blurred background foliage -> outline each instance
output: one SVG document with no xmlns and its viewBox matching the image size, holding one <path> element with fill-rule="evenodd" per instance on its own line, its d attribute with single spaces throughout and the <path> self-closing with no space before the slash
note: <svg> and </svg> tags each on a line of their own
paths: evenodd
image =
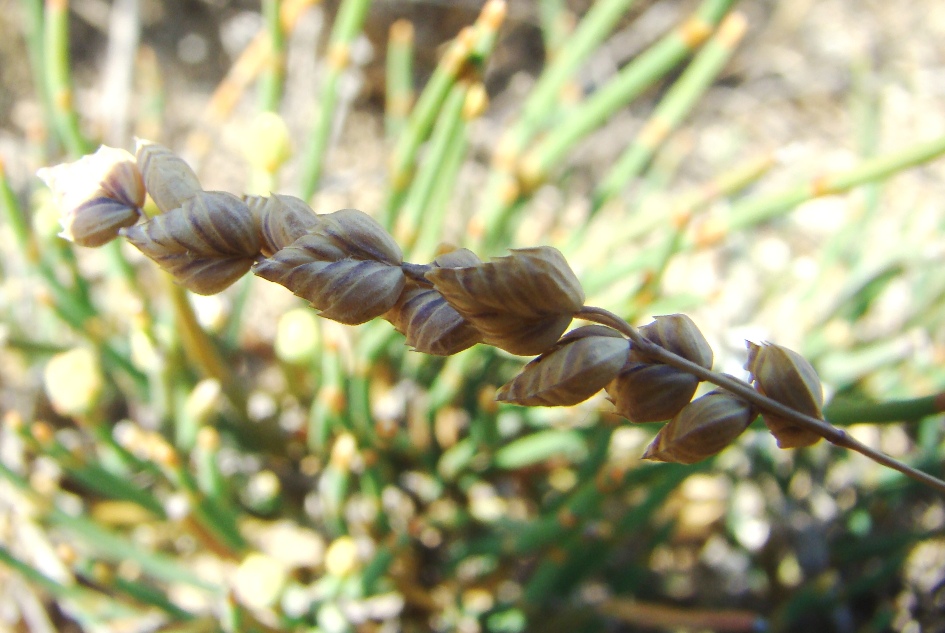
<svg viewBox="0 0 945 633">
<path fill-rule="evenodd" d="M 189 296 L 123 242 L 92 252 L 56 238 L 58 211 L 34 175 L 38 167 L 76 158 L 102 142 L 131 149 L 133 134 L 167 144 L 191 161 L 207 190 L 302 194 L 319 213 L 356 206 L 388 224 L 412 261 L 428 262 L 439 241 L 455 242 L 487 258 L 515 246 L 553 245 L 563 250 L 594 303 L 641 323 L 653 314 L 689 313 L 714 345 L 717 367 L 741 376 L 745 339 L 775 341 L 803 352 L 817 367 L 828 389 L 828 417 L 860 439 L 941 477 L 943 447 L 940 393 L 945 385 L 943 164 L 942 68 L 945 61 L 945 6 L 937 2 L 511 0 L 506 8 L 474 1 L 138 0 L 2 0 L 0 80 L 0 251 L 0 626 L 27 631 L 557 631 L 945 631 L 945 508 L 940 496 L 886 469 L 824 444 L 798 451 L 779 451 L 767 432 L 751 432 L 716 458 L 691 467 L 639 462 L 656 425 L 628 425 L 601 398 L 567 410 L 496 406 L 494 392 L 523 361 L 482 345 L 445 360 L 411 354 L 387 322 L 347 328 L 323 321 L 282 288 L 249 277 L 218 297 Z"/>
</svg>

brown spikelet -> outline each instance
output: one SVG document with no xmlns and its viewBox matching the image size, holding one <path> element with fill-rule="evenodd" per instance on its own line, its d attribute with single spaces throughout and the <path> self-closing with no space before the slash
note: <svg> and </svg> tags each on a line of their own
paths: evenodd
<svg viewBox="0 0 945 633">
<path fill-rule="evenodd" d="M 136 160 L 148 193 L 163 214 L 181 206 L 203 188 L 192 168 L 181 158 L 162 145 L 142 139 L 137 139 Z"/>
<path fill-rule="evenodd" d="M 626 361 L 630 346 L 630 342 L 612 329 L 597 324 L 578 328 L 568 333 L 552 348 L 525 366 L 522 372 L 498 391 L 497 400 L 529 406 L 569 406 L 586 400 L 599 391 L 616 376 Z"/>
<path fill-rule="evenodd" d="M 692 464 L 716 454 L 735 440 L 748 426 L 755 417 L 751 405 L 727 391 L 716 389 L 693 401 L 680 411 L 657 435 L 645 451 L 642 458 L 657 461 Z"/>
<path fill-rule="evenodd" d="M 403 291 L 394 307 L 383 316 L 406 337 L 406 344 L 420 352 L 435 355 L 453 355 L 481 341 L 481 334 L 449 305 L 437 290 L 409 282 L 407 288 Z M 480 263 L 479 258 L 467 249 L 457 249 L 441 255 L 434 260 L 434 266 L 471 266 Z"/>
<path fill-rule="evenodd" d="M 629 362 L 623 368 L 617 377 L 606 386 L 607 394 L 614 404 L 616 412 L 631 421 L 640 423 L 661 421 L 670 419 L 691 401 L 700 381 L 694 376 L 667 365 L 637 362 Z"/>
<path fill-rule="evenodd" d="M 156 217 L 145 223 L 123 230 L 122 234 L 146 255 L 157 263 L 186 288 L 198 294 L 214 294 L 223 290 L 248 271 L 259 253 L 260 239 L 251 214 L 245 203 L 234 195 L 224 192 L 205 192 L 201 191 L 185 202 L 183 206 Z"/>
<path fill-rule="evenodd" d="M 561 253 L 552 247 L 538 247 L 523 249 L 514 249 L 510 255 L 472 266 L 434 268 L 425 275 L 449 304 L 482 334 L 484 342 L 515 354 L 528 355 L 541 353 L 555 343 L 570 323 L 574 314 L 583 306 L 584 294 L 579 282 Z"/>
<path fill-rule="evenodd" d="M 699 329 L 689 316 L 683 314 L 657 315 L 652 322 L 639 328 L 640 333 L 651 341 L 672 352 L 708 369 L 712 367 L 713 359 L 713 351 Z M 648 360 L 635 352 L 631 354 L 631 359 L 643 361 Z"/>
<path fill-rule="evenodd" d="M 78 161 L 39 170 L 38 175 L 51 189 L 61 210 L 62 237 L 82 246 L 95 247 L 102 245 L 117 237 L 120 229 L 135 224 L 140 216 L 140 208 L 144 203 L 145 191 L 143 182 L 132 155 L 125 150 L 102 146 L 94 154 L 85 156 Z"/>
<path fill-rule="evenodd" d="M 633 422 L 651 422 L 671 419 L 690 402 L 700 381 L 693 375 L 668 365 L 647 362 L 646 357 L 633 348 L 627 363 L 614 381 L 607 385 L 606 390 L 617 412 Z M 688 316 L 680 314 L 656 316 L 653 322 L 640 328 L 640 332 L 648 339 L 673 352 L 708 369 L 712 367 L 713 355 L 711 348 L 697 327 Z"/>
<path fill-rule="evenodd" d="M 244 196 L 244 200 L 255 218 L 262 242 L 261 251 L 265 257 L 269 257 L 279 250 L 291 244 L 319 222 L 319 216 L 302 200 L 294 196 L 273 193 L 269 197 L 257 196 Z"/>
<path fill-rule="evenodd" d="M 785 347 L 770 343 L 759 345 L 748 342 L 748 357 L 745 367 L 750 373 L 757 390 L 764 395 L 809 416 L 822 419 L 823 391 L 820 380 L 811 364 L 801 355 Z M 763 418 L 770 431 L 775 437 L 780 448 L 792 448 L 809 446 L 820 440 L 821 436 L 809 430 L 790 423 L 782 418 L 765 412 Z"/>
<path fill-rule="evenodd" d="M 402 255 L 398 246 L 377 222 L 362 212 L 350 209 L 319 216 L 319 222 L 309 232 L 254 267 L 253 272 L 261 277 L 284 286 L 300 297 L 307 300 L 327 318 L 348 324 L 359 324 L 381 315 L 393 307 L 405 286 L 406 279 L 401 267 Z"/>
</svg>

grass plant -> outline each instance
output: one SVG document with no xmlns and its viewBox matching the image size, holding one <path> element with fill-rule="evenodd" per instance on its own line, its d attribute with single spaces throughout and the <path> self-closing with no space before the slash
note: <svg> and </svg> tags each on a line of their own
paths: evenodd
<svg viewBox="0 0 945 633">
<path fill-rule="evenodd" d="M 774 152 L 760 147 L 681 194 L 672 184 L 691 130 L 687 124 L 753 27 L 731 0 L 707 0 L 586 95 L 579 92 L 582 69 L 634 9 L 629 0 L 597 0 L 579 17 L 558 0 L 539 0 L 535 16 L 547 54 L 542 72 L 500 129 L 485 161 L 475 138 L 490 113 L 489 71 L 511 15 L 505 1 L 493 0 L 447 43 L 424 85 L 413 83 L 419 39 L 408 20 L 393 21 L 387 51 L 383 132 L 389 156 L 377 208 L 339 211 L 317 207 L 352 105 L 341 87 L 354 68 L 351 53 L 371 14 L 368 0 L 340 0 L 321 60 L 317 114 L 295 144 L 286 105 L 293 34 L 317 1 L 262 0 L 260 31 L 236 58 L 183 143 L 161 128 L 162 81 L 146 51 L 136 63 L 142 76 L 140 125 L 198 162 L 242 106 L 251 109 L 247 183 L 232 195 L 202 190 L 203 170 L 146 141 L 124 160 L 75 162 L 96 147 L 72 92 L 67 0 L 29 0 L 19 6 L 43 125 L 42 162 L 67 164 L 42 173 L 57 199 L 36 181 L 19 189 L 0 161 L 0 207 L 4 220 L 3 358 L 25 371 L 3 370 L 4 379 L 29 385 L 0 427 L 0 600 L 7 623 L 25 630 L 299 631 L 768 630 L 883 630 L 906 617 L 895 595 L 910 588 L 910 553 L 941 543 L 945 372 L 939 367 L 945 286 L 939 249 L 894 244 L 881 256 L 856 249 L 879 223 L 886 182 L 945 153 L 942 138 L 919 139 L 888 149 L 869 133 L 880 108 L 861 77 L 854 106 L 861 125 L 859 162 L 767 193 L 752 190 L 778 170 Z M 673 288 L 677 265 L 779 232 L 799 205 L 854 192 L 866 196 L 861 215 L 828 242 L 822 266 L 795 295 L 803 348 L 751 343 L 740 359 L 683 313 L 725 311 Z M 572 183 L 576 149 L 628 109 L 654 103 L 623 149 L 584 192 Z M 274 289 L 265 278 L 297 294 L 278 315 L 264 312 Z M 50 205 L 62 207 L 66 241 L 42 226 Z M 549 194 L 580 198 L 577 221 L 563 202 L 547 209 Z M 910 296 L 891 327 L 881 318 L 904 292 Z M 944 223 L 938 215 L 904 227 L 910 236 Z M 766 289 L 754 309 L 777 304 L 777 289 Z M 546 229 L 532 241 L 520 240 L 534 221 Z"/>
</svg>

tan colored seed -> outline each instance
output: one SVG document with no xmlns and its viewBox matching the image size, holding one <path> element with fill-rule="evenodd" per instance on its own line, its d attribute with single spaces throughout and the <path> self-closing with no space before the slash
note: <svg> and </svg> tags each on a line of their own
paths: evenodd
<svg viewBox="0 0 945 633">
<path fill-rule="evenodd" d="M 500 388 L 496 396 L 498 400 L 529 406 L 570 406 L 588 399 L 610 382 L 625 364 L 630 347 L 630 342 L 612 329 L 597 324 L 578 328 L 568 333 L 553 347 L 528 364 L 512 381 Z"/>
<path fill-rule="evenodd" d="M 801 355 L 785 347 L 770 343 L 759 345 L 748 342 L 748 358 L 745 367 L 750 373 L 757 390 L 764 395 L 802 413 L 823 420 L 823 389 L 819 378 L 811 364 Z M 812 431 L 792 423 L 778 416 L 763 411 L 763 419 L 781 448 L 792 448 L 809 446 L 820 440 L 821 436 Z"/>
</svg>

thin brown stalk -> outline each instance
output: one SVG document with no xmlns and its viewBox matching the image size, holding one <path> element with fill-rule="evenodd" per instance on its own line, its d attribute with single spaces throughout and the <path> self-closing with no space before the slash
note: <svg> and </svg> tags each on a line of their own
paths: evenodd
<svg viewBox="0 0 945 633">
<path fill-rule="evenodd" d="M 637 350 L 656 362 L 672 366 L 732 392 L 762 410 L 786 419 L 799 426 L 813 431 L 834 445 L 857 452 L 878 463 L 893 469 L 917 481 L 932 487 L 945 494 L 945 482 L 927 473 L 918 470 L 884 453 L 859 442 L 843 430 L 835 427 L 824 420 L 803 414 L 763 395 L 746 382 L 705 368 L 671 352 L 646 338 L 634 327 L 610 311 L 592 306 L 585 306 L 574 315 L 580 319 L 597 323 L 611 327 L 625 335 L 630 339 Z"/>
</svg>

